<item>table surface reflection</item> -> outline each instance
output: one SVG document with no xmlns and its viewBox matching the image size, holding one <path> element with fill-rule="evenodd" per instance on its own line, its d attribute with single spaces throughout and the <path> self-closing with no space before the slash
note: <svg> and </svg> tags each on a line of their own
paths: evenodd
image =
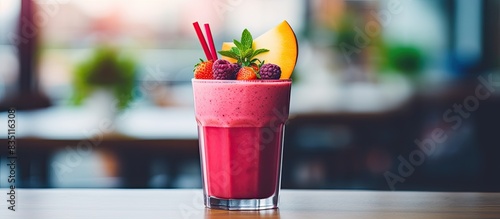
<svg viewBox="0 0 500 219">
<path fill-rule="evenodd" d="M 223 218 L 321 218 L 500 218 L 500 193 L 416 192 L 364 191 L 324 190 L 282 190 L 279 209 L 260 211 L 228 211 L 207 209 L 203 207 L 202 191 L 198 189 L 191 190 L 179 189 L 16 189 L 15 212 L 8 210 L 9 203 L 4 200 L 0 201 L 0 218 L 46 219 L 69 218 L 162 218 L 166 219 L 175 218 L 181 219 L 200 218 L 208 218 L 212 219 Z M 7 199 L 7 188 L 1 190 L 3 199 Z"/>
</svg>

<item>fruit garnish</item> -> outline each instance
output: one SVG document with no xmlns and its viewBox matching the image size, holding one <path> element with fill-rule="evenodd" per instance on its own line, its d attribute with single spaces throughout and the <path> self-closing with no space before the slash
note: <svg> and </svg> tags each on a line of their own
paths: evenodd
<svg viewBox="0 0 500 219">
<path fill-rule="evenodd" d="M 195 79 L 213 79 L 213 71 L 212 73 L 213 64 L 214 62 L 210 60 L 206 61 L 204 61 L 201 59 L 200 58 L 200 63 L 196 64 L 194 70 L 194 75 Z"/>
<path fill-rule="evenodd" d="M 245 67 L 241 67 L 239 71 L 237 72 L 236 79 L 239 80 L 253 80 L 258 79 L 258 76 L 257 72 L 255 72 L 253 68 L 248 66 L 243 66 Z"/>
<path fill-rule="evenodd" d="M 219 59 L 214 62 L 212 69 L 213 74 L 213 78 L 219 80 L 232 80 L 236 79 L 236 74 L 240 68 L 240 66 L 236 64 L 231 63 L 228 61 Z"/>
<path fill-rule="evenodd" d="M 236 60 L 236 63 L 243 67 L 249 66 L 255 63 L 260 60 L 254 57 L 260 54 L 268 52 L 269 50 L 264 48 L 254 49 L 253 44 L 253 38 L 249 31 L 246 29 L 242 32 L 241 41 L 233 40 L 234 46 L 226 50 L 217 51 L 223 56 L 232 58 Z"/>
<path fill-rule="evenodd" d="M 260 67 L 262 63 L 260 64 L 259 64 L 254 63 L 250 64 L 250 68 L 251 66 L 255 72 L 259 72 L 260 68 Z"/>
<path fill-rule="evenodd" d="M 261 65 L 259 74 L 261 78 L 262 79 L 279 79 L 281 75 L 281 68 L 277 65 L 269 63 L 268 63 Z"/>
<path fill-rule="evenodd" d="M 270 50 L 269 52 L 259 54 L 254 57 L 260 60 L 265 60 L 266 63 L 272 63 L 281 67 L 281 74 L 280 79 L 289 79 L 295 67 L 298 55 L 298 47 L 297 40 L 292 28 L 290 26 L 287 21 L 283 21 L 282 23 L 253 40 L 253 44 L 252 48 L 266 48 Z M 222 46 L 222 50 L 230 50 L 236 44 L 228 42 L 224 42 Z M 222 58 L 231 62 L 237 62 L 233 57 L 222 54 Z"/>
</svg>

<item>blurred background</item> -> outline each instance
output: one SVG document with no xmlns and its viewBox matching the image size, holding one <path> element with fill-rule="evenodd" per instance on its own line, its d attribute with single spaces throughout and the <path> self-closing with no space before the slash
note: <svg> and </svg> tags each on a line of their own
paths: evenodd
<svg viewBox="0 0 500 219">
<path fill-rule="evenodd" d="M 0 151 L 0 187 L 7 187 L 7 109 L 15 106 L 17 123 L 16 131 L 18 160 L 17 186 L 29 188 L 79 187 L 120 188 L 201 188 L 201 182 L 196 124 L 194 117 L 191 83 L 193 65 L 204 56 L 191 22 L 210 23 L 216 45 L 239 36 L 243 28 L 248 28 L 256 37 L 286 19 L 294 29 L 299 42 L 299 56 L 293 79 L 290 120 L 286 130 L 282 182 L 282 188 L 460 191 L 500 191 L 500 146 L 498 142 L 500 118 L 500 75 L 499 71 L 500 35 L 500 0 L 263 0 L 253 1 L 231 0 L 188 0 L 184 1 L 162 0 L 141 1 L 97 0 L 0 0 L 0 133 L 4 147 Z"/>
</svg>

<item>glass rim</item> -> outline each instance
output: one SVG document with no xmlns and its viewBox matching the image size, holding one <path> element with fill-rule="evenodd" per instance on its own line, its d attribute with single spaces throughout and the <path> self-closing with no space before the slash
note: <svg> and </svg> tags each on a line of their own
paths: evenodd
<svg viewBox="0 0 500 219">
<path fill-rule="evenodd" d="M 192 78 L 191 80 L 192 82 L 203 83 L 214 83 L 233 84 L 237 84 L 250 83 L 254 84 L 263 83 L 291 83 L 292 81 L 292 79 L 265 79 L 245 80 L 227 80 L 207 79 L 198 79 Z"/>
</svg>

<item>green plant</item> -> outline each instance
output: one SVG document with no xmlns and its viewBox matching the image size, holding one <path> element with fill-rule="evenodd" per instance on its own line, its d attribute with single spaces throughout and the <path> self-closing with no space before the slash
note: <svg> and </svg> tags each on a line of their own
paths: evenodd
<svg viewBox="0 0 500 219">
<path fill-rule="evenodd" d="M 111 91 L 117 100 L 117 109 L 123 109 L 127 107 L 133 99 L 133 92 L 135 80 L 135 63 L 132 58 L 120 56 L 118 52 L 115 48 L 104 46 L 96 48 L 91 57 L 78 65 L 76 67 L 73 83 L 74 92 L 70 102 L 76 105 L 81 105 L 85 99 L 89 97 L 96 89 L 105 89 Z"/>
<path fill-rule="evenodd" d="M 415 76 L 423 70 L 424 66 L 424 59 L 425 57 L 423 53 L 418 47 L 409 45 L 391 45 L 386 48 L 383 55 L 387 58 L 383 64 L 382 69 L 399 72 L 406 74 L 409 76 Z"/>
</svg>

